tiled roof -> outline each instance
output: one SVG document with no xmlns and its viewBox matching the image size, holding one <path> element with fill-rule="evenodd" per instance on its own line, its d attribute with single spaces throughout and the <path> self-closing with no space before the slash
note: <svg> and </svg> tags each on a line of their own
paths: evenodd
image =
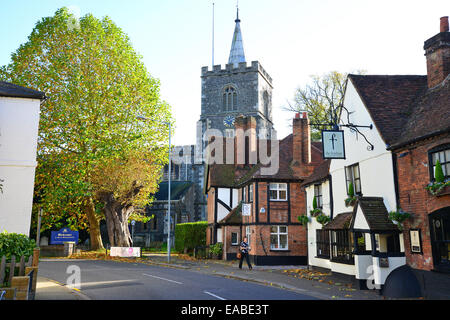
<svg viewBox="0 0 450 320">
<path fill-rule="evenodd" d="M 415 104 L 414 104 L 410 115 L 401 135 L 397 141 L 393 143 L 392 147 L 403 145 L 425 137 L 446 132 L 450 132 L 450 74 L 442 84 L 427 91 L 417 99 Z"/>
<path fill-rule="evenodd" d="M 7 97 L 27 98 L 36 99 L 41 99 L 41 100 L 45 99 L 45 94 L 42 92 L 38 91 L 25 87 L 6 82 L 4 82 L 0 81 L 0 96 Z"/>
<path fill-rule="evenodd" d="M 192 182 L 182 181 L 171 181 L 171 200 L 180 200 L 186 193 L 193 184 Z M 165 181 L 159 184 L 159 189 L 157 193 L 155 195 L 155 199 L 158 201 L 167 201 L 168 197 L 168 183 L 169 182 Z"/>
<path fill-rule="evenodd" d="M 405 132 L 405 128 L 411 115 L 415 101 L 425 93 L 427 89 L 427 77 L 418 75 L 356 75 L 350 74 L 348 77 L 355 87 L 358 93 L 372 118 L 379 132 L 385 143 L 390 145 L 397 141 Z"/>
<path fill-rule="evenodd" d="M 226 187 L 237 187 L 243 185 L 248 181 L 254 179 L 276 180 L 280 181 L 285 180 L 296 180 L 301 179 L 295 173 L 292 167 L 293 159 L 293 135 L 291 134 L 279 141 L 279 167 L 277 173 L 270 175 L 262 175 L 261 168 L 270 166 L 259 163 L 255 165 L 248 165 L 243 167 L 230 164 L 215 164 L 209 165 L 209 186 Z M 316 164 L 322 159 L 321 146 L 321 142 L 313 142 L 311 148 L 311 154 L 312 164 Z"/>
<path fill-rule="evenodd" d="M 331 162 L 332 161 L 329 159 L 322 161 L 315 169 L 311 175 L 306 179 L 304 181 L 301 186 L 307 186 L 313 183 L 319 182 L 327 178 L 329 174 L 329 167 Z"/>
<path fill-rule="evenodd" d="M 217 223 L 221 224 L 241 224 L 242 222 L 242 209 L 241 211 L 242 205 L 240 204 L 230 211 L 223 219 L 222 219 Z"/>
<path fill-rule="evenodd" d="M 354 221 L 358 207 L 360 207 L 364 215 L 371 230 L 386 231 L 398 231 L 398 227 L 390 220 L 388 216 L 388 212 L 386 208 L 382 197 L 360 197 L 355 204 L 353 213 L 352 226 Z"/>
<path fill-rule="evenodd" d="M 329 223 L 324 226 L 324 229 L 331 230 L 338 230 L 349 229 L 350 219 L 351 221 L 352 216 L 352 212 L 345 212 L 347 213 L 343 213 L 339 214 L 335 217 Z"/>
</svg>

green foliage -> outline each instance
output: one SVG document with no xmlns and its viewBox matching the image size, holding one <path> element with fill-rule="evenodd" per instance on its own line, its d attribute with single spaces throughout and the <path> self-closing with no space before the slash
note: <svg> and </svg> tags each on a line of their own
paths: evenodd
<svg viewBox="0 0 450 320">
<path fill-rule="evenodd" d="M 211 245 L 210 246 L 210 251 L 213 256 L 218 256 L 222 255 L 223 249 L 223 244 L 220 242 L 215 243 L 217 244 Z"/>
<path fill-rule="evenodd" d="M 308 216 L 304 215 L 300 215 L 302 216 L 298 216 L 297 218 L 300 223 L 304 226 L 306 226 L 309 221 L 309 220 Z"/>
<path fill-rule="evenodd" d="M 322 214 L 321 214 L 316 217 L 316 221 L 321 224 L 324 225 L 326 224 L 331 220 L 329 216 Z"/>
<path fill-rule="evenodd" d="M 442 166 L 439 160 L 436 161 L 435 172 L 435 181 L 439 183 L 440 183 L 444 182 L 445 178 L 443 172 Z"/>
<path fill-rule="evenodd" d="M 166 123 L 173 122 L 168 104 L 160 99 L 160 82 L 148 73 L 141 56 L 135 52 L 127 35 L 108 17 L 99 19 L 88 13 L 74 25 L 74 17 L 67 8 L 60 8 L 53 16 L 44 18 L 37 22 L 27 41 L 12 54 L 11 63 L 0 68 L 0 79 L 44 92 L 48 98 L 41 106 L 35 188 L 34 225 L 38 206 L 43 208 L 42 230 L 58 225 L 68 225 L 79 230 L 90 229 L 92 235 L 93 222 L 103 218 L 103 211 L 96 205 L 101 201 L 101 195 L 110 194 L 123 206 L 142 207 L 151 201 L 150 194 L 156 192 L 162 166 L 167 162 L 169 129 Z M 139 116 L 147 118 L 147 122 L 140 120 Z M 88 219 L 86 213 L 90 214 L 92 219 Z"/>
<path fill-rule="evenodd" d="M 175 249 L 179 252 L 185 252 L 183 251 L 192 252 L 196 246 L 206 246 L 206 230 L 208 225 L 208 221 L 201 221 L 199 222 L 187 223 L 177 224 L 175 228 Z"/>
<path fill-rule="evenodd" d="M 332 122 L 338 122 L 342 111 L 341 107 L 344 97 L 347 74 L 334 71 L 320 76 L 316 75 L 311 76 L 311 82 L 304 87 L 296 89 L 294 97 L 294 105 L 290 105 L 285 110 L 296 112 L 307 111 L 311 123 L 326 124 Z M 325 126 L 320 129 L 315 127 L 311 127 L 311 136 L 313 141 L 321 141 L 321 129 L 332 129 Z M 355 72 L 360 74 L 364 71 Z"/>
<path fill-rule="evenodd" d="M 313 208 L 313 209 L 317 209 L 317 199 L 314 195 L 313 200 L 312 204 Z"/>
<path fill-rule="evenodd" d="M 26 259 L 32 255 L 33 255 L 33 250 L 36 246 L 35 240 L 30 239 L 26 236 L 22 234 L 12 233 L 8 233 L 5 231 L 0 234 L 0 258 L 6 256 L 8 262 L 14 254 L 18 260 L 21 256 L 25 256 Z"/>
<path fill-rule="evenodd" d="M 345 199 L 345 205 L 348 206 L 353 206 L 355 203 L 357 198 L 356 197 L 354 193 L 354 187 L 352 182 L 350 182 L 348 188 L 348 197 L 349 198 Z"/>
<path fill-rule="evenodd" d="M 395 224 L 397 225 L 400 230 L 404 229 L 403 228 L 403 224 L 402 223 L 407 219 L 411 217 L 411 214 L 402 210 L 403 209 L 399 209 L 396 211 L 390 211 L 388 215 L 389 219 Z"/>
<path fill-rule="evenodd" d="M 350 182 L 348 188 L 348 196 L 350 197 L 354 197 L 354 187 L 352 182 Z"/>
</svg>

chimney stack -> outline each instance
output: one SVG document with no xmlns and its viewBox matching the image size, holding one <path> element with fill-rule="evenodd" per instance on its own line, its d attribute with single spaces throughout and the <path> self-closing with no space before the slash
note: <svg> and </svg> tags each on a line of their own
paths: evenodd
<svg viewBox="0 0 450 320">
<path fill-rule="evenodd" d="M 427 61 L 427 69 L 428 87 L 432 88 L 443 82 L 450 72 L 450 37 L 448 16 L 440 17 L 440 33 L 425 41 L 424 46 L 425 54 Z"/>
<path fill-rule="evenodd" d="M 450 17 L 446 16 L 445 17 L 441 17 L 440 20 L 440 32 L 449 32 L 449 22 L 448 18 Z"/>
<path fill-rule="evenodd" d="M 308 175 L 309 169 L 309 165 L 311 161 L 311 149 L 310 132 L 309 121 L 307 112 L 301 112 L 295 114 L 295 118 L 293 120 L 293 156 L 294 166 L 300 168 L 299 175 L 304 176 Z"/>
</svg>

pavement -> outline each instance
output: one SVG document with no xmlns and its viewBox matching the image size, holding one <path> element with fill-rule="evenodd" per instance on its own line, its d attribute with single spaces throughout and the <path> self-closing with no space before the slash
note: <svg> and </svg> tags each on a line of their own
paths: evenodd
<svg viewBox="0 0 450 320">
<path fill-rule="evenodd" d="M 172 254 L 170 264 L 167 260 L 167 255 L 157 254 L 144 254 L 142 262 L 169 268 L 184 269 L 195 272 L 214 275 L 226 278 L 252 282 L 305 294 L 319 299 L 328 300 L 380 300 L 385 299 L 373 290 L 359 290 L 353 287 L 352 284 L 332 275 L 318 272 L 309 272 L 305 266 L 254 266 L 250 271 L 245 263 L 242 270 L 238 268 L 238 261 L 206 260 L 194 260 L 182 258 Z M 64 284 L 48 278 L 38 276 L 35 300 L 90 300 L 87 296 L 75 288 L 71 288 Z M 51 259 L 42 259 L 40 260 L 51 261 Z"/>
</svg>

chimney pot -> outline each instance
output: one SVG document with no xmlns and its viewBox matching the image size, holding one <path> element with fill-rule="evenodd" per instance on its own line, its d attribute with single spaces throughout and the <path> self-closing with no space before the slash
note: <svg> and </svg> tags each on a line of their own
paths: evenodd
<svg viewBox="0 0 450 320">
<path fill-rule="evenodd" d="M 445 16 L 440 18 L 440 32 L 449 32 L 449 21 L 448 16 Z"/>
</svg>

